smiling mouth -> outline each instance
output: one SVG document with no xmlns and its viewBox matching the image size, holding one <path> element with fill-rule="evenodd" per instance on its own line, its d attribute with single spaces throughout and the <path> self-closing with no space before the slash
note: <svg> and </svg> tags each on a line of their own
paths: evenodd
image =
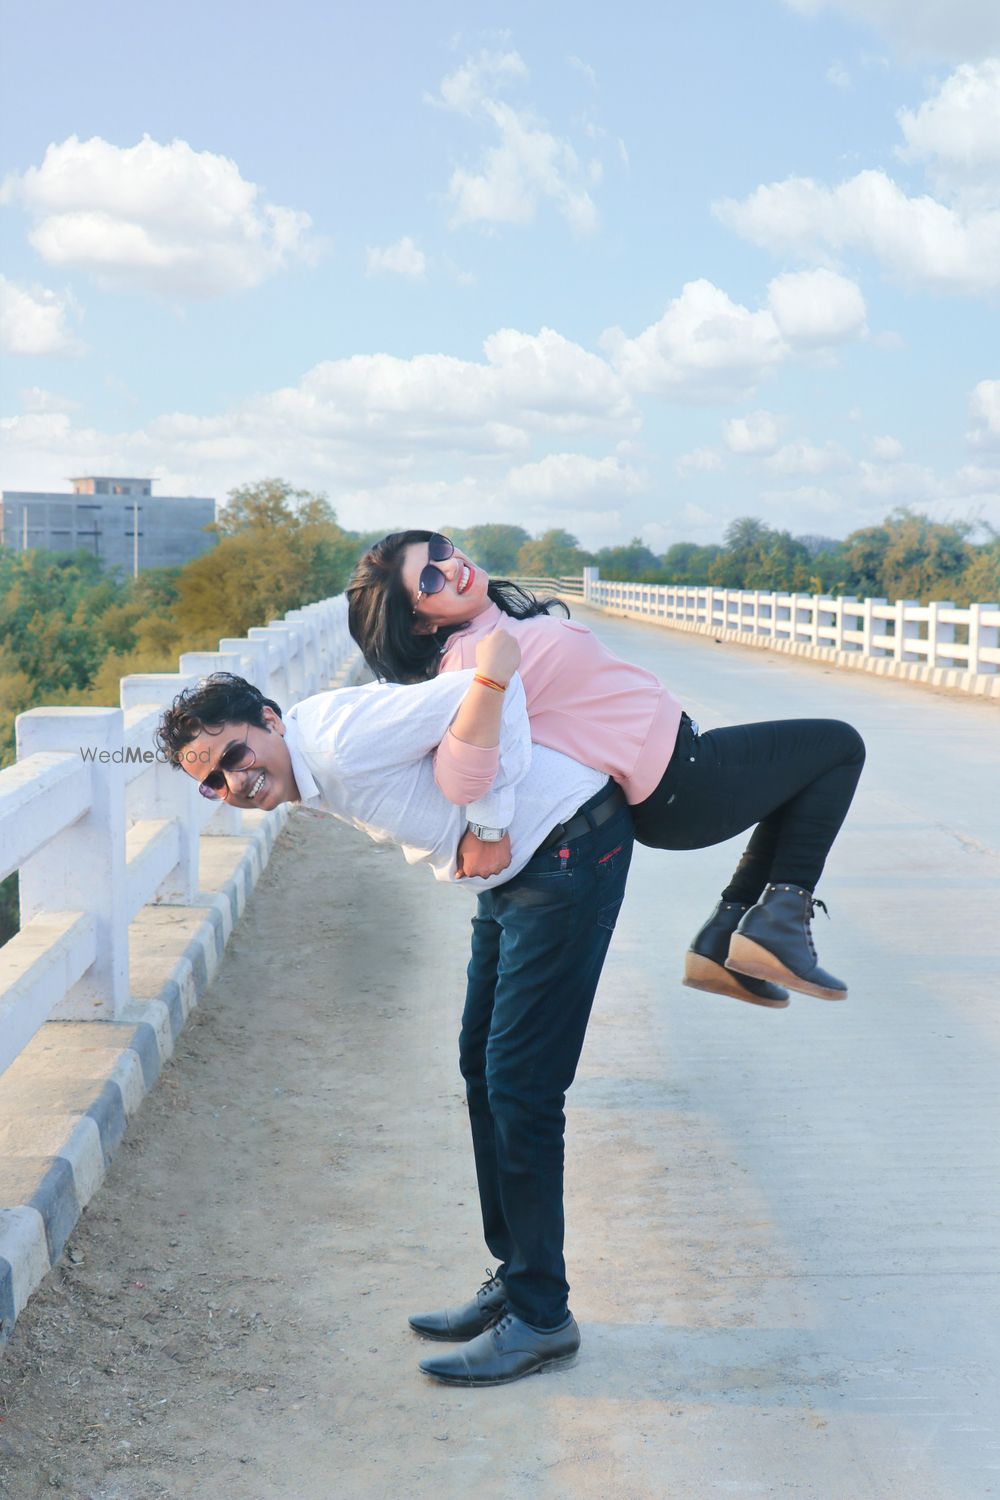
<svg viewBox="0 0 1000 1500">
<path fill-rule="evenodd" d="M 463 565 L 463 571 L 458 583 L 456 591 L 459 595 L 463 595 L 470 588 L 475 575 L 475 569 L 470 565 Z"/>
<path fill-rule="evenodd" d="M 265 773 L 262 771 L 246 794 L 248 799 L 254 799 L 259 792 L 265 780 Z"/>
</svg>

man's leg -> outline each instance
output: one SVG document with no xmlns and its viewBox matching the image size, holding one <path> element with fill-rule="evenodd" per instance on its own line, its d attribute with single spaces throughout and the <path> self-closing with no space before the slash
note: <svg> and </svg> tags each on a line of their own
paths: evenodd
<svg viewBox="0 0 1000 1500">
<path fill-rule="evenodd" d="M 495 1146 L 495 1177 L 504 1232 L 506 1312 L 495 1324 L 451 1355 L 421 1361 L 421 1370 L 446 1383 L 491 1386 L 573 1361 L 579 1346 L 579 1331 L 568 1309 L 563 1247 L 564 1100 L 575 1073 L 596 988 L 624 892 L 632 850 L 633 834 L 630 812 L 623 806 L 605 825 L 533 858 L 519 876 L 490 892 L 493 916 L 499 929 L 491 1019 L 485 1047 L 485 1087 Z M 462 1028 L 472 1066 L 474 1027 Z M 492 1199 L 484 1196 L 484 1223 Z"/>
<path fill-rule="evenodd" d="M 598 830 L 584 834 L 567 847 L 536 856 L 519 876 L 494 891 L 494 911 L 501 929 L 498 972 L 486 1058 L 486 1085 L 496 1144 L 496 1166 L 503 1217 L 509 1239 L 505 1273 L 509 1310 L 535 1329 L 550 1330 L 566 1322 L 568 1289 L 563 1258 L 564 1101 L 575 1073 L 600 975 L 624 892 L 633 844 L 629 810 L 623 809 Z"/>
<path fill-rule="evenodd" d="M 476 915 L 472 923 L 472 947 L 467 973 L 467 987 L 459 1047 L 460 1069 L 464 1078 L 474 1153 L 485 1240 L 492 1256 L 501 1263 L 498 1272 L 501 1276 L 512 1249 L 510 1234 L 505 1221 L 499 1186 L 494 1122 L 488 1096 L 486 1073 L 487 1045 L 493 1018 L 501 946 L 502 930 L 493 913 L 495 892 L 489 891 L 479 895 Z"/>
</svg>

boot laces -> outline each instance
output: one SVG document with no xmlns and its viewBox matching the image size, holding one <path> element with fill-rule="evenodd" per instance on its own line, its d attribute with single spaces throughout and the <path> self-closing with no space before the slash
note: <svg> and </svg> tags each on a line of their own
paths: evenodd
<svg viewBox="0 0 1000 1500">
<path fill-rule="evenodd" d="M 505 1308 L 500 1308 L 494 1314 L 486 1325 L 486 1329 L 491 1331 L 498 1338 L 511 1324 L 512 1316 Z"/>
<path fill-rule="evenodd" d="M 483 1293 L 487 1293 L 492 1291 L 502 1284 L 501 1278 L 493 1271 L 486 1267 L 486 1279 L 478 1290 L 477 1297 Z"/>
<path fill-rule="evenodd" d="M 812 918 L 815 914 L 817 907 L 821 908 L 829 920 L 829 913 L 825 902 L 807 892 L 808 906 L 805 918 L 805 932 L 808 944 L 813 958 L 818 959 L 817 951 L 813 939 L 810 923 Z"/>
</svg>

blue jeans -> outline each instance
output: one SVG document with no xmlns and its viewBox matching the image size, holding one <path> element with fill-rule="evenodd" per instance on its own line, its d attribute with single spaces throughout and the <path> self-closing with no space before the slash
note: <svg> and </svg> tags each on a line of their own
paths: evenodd
<svg viewBox="0 0 1000 1500">
<path fill-rule="evenodd" d="M 485 1238 L 490 1253 L 500 1261 L 512 1312 L 539 1330 L 557 1327 L 566 1321 L 568 1292 L 563 1255 L 564 1102 L 575 1073 L 601 971 L 623 897 L 632 853 L 633 831 L 630 810 L 624 805 L 602 826 L 532 858 L 516 877 L 478 896 L 460 1042 L 460 1067 L 465 1080 Z"/>
</svg>

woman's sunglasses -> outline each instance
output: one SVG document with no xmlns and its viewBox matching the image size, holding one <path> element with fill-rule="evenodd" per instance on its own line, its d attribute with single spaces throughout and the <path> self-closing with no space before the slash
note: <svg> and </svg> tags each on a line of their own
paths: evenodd
<svg viewBox="0 0 1000 1500">
<path fill-rule="evenodd" d="M 449 539 L 439 534 L 433 534 L 428 541 L 428 563 L 421 572 L 418 583 L 417 605 L 425 595 L 433 595 L 443 590 L 447 581 L 445 575 L 433 564 L 447 560 L 454 555 L 455 547 Z"/>
<path fill-rule="evenodd" d="M 249 744 L 245 741 L 231 745 L 220 758 L 215 769 L 206 776 L 199 784 L 199 791 L 204 797 L 215 800 L 221 798 L 228 789 L 226 774 L 249 768 L 255 761 L 255 756 Z"/>
</svg>

